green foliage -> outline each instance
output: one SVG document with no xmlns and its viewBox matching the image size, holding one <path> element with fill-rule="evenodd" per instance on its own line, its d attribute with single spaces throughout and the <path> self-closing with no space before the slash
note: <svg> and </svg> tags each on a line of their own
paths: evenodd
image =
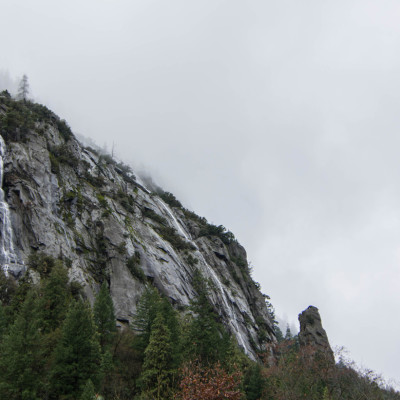
<svg viewBox="0 0 400 400">
<path fill-rule="evenodd" d="M 127 261 L 127 266 L 133 277 L 137 279 L 142 283 L 146 282 L 146 277 L 143 271 L 140 266 L 141 257 L 139 252 L 137 251 L 136 251 L 133 256 L 129 257 Z"/>
<path fill-rule="evenodd" d="M 116 161 L 113 159 L 111 155 L 107 154 L 101 154 L 99 158 L 99 164 L 112 165 L 116 165 Z"/>
<path fill-rule="evenodd" d="M 94 400 L 96 399 L 96 395 L 94 386 L 92 381 L 89 379 L 84 386 L 83 389 L 81 396 L 80 395 L 79 400 Z"/>
<path fill-rule="evenodd" d="M 80 395 L 83 386 L 90 378 L 93 382 L 97 382 L 99 372 L 100 360 L 100 348 L 92 313 L 88 305 L 81 301 L 71 302 L 69 310 L 61 330 L 61 336 L 54 353 L 54 362 L 51 379 L 51 391 L 54 396 L 62 396 L 66 399 L 75 399 Z"/>
<path fill-rule="evenodd" d="M 121 162 L 122 163 L 117 163 L 115 166 L 115 171 L 121 175 L 125 182 L 133 184 L 135 184 L 136 180 L 136 178 L 133 174 L 131 167 Z"/>
<path fill-rule="evenodd" d="M 58 146 L 50 147 L 48 150 L 51 163 L 52 172 L 55 173 L 60 170 L 60 165 L 67 165 L 75 169 L 79 164 L 79 160 L 75 156 L 71 150 L 67 143 L 65 143 Z"/>
<path fill-rule="evenodd" d="M 106 217 L 110 215 L 111 215 L 112 211 L 109 204 L 107 200 L 102 194 L 98 193 L 97 192 L 96 196 L 98 200 L 100 205 L 104 210 L 103 215 L 101 216 Z"/>
<path fill-rule="evenodd" d="M 133 320 L 133 328 L 139 335 L 136 346 L 139 350 L 144 351 L 148 344 L 150 339 L 151 326 L 157 314 L 158 309 L 160 300 L 160 297 L 157 291 L 153 288 L 147 285 L 137 305 L 137 310 L 135 316 Z"/>
<path fill-rule="evenodd" d="M 60 173 L 60 162 L 57 158 L 53 153 L 49 152 L 49 157 L 51 165 L 51 172 L 57 175 L 57 177 Z"/>
<path fill-rule="evenodd" d="M 64 139 L 66 141 L 70 140 L 73 136 L 72 132 L 69 126 L 65 120 L 61 120 L 59 118 L 56 122 L 57 128 Z"/>
<path fill-rule="evenodd" d="M 116 250 L 117 250 L 119 254 L 124 255 L 128 252 L 127 251 L 126 242 L 124 241 L 120 243 L 116 248 Z"/>
<path fill-rule="evenodd" d="M 218 322 L 217 316 L 208 298 L 208 287 L 207 282 L 198 270 L 196 270 L 193 279 L 193 285 L 198 295 L 191 301 L 191 309 L 194 314 L 186 329 L 186 333 L 184 348 L 184 355 L 186 359 L 199 359 L 206 364 L 211 364 L 218 361 L 225 362 L 228 356 L 230 345 L 230 338 L 223 325 Z"/>
<path fill-rule="evenodd" d="M 179 208 L 183 208 L 183 207 L 180 201 L 176 199 L 176 198 L 173 194 L 169 192 L 165 192 L 161 191 L 162 192 L 158 193 L 159 197 L 166 203 L 170 206 L 173 207 Z"/>
<path fill-rule="evenodd" d="M 3 336 L 6 332 L 8 325 L 8 323 L 5 312 L 5 308 L 1 302 L 0 300 L 0 341 L 1 343 L 2 339 Z"/>
<path fill-rule="evenodd" d="M 23 304 L 20 312 L 8 333 L 3 338 L 0 348 L 0 398 L 13 400 L 26 399 L 39 399 L 39 393 L 41 389 L 40 384 L 44 366 L 43 351 L 43 345 L 41 341 L 36 309 L 36 298 L 33 292 L 31 291 Z"/>
<path fill-rule="evenodd" d="M 186 253 L 185 261 L 191 266 L 194 267 L 198 264 L 198 259 L 193 256 L 187 252 Z"/>
<path fill-rule="evenodd" d="M 212 236 L 216 236 L 220 238 L 224 244 L 228 245 L 236 240 L 235 237 L 232 232 L 226 230 L 226 228 L 222 225 L 217 226 L 213 224 L 208 223 L 204 225 L 203 225 L 200 230 L 199 236 L 205 236 L 209 237 Z"/>
<path fill-rule="evenodd" d="M 283 334 L 281 330 L 278 325 L 279 324 L 275 324 L 274 326 L 274 330 L 276 338 L 279 344 L 280 343 L 284 340 Z"/>
<path fill-rule="evenodd" d="M 160 226 L 155 228 L 155 230 L 159 233 L 162 238 L 166 240 L 177 250 L 195 250 L 195 248 L 191 243 L 186 241 L 178 234 L 174 228 L 167 226 Z"/>
<path fill-rule="evenodd" d="M 142 214 L 143 218 L 148 218 L 162 225 L 167 226 L 168 224 L 166 219 L 162 216 L 158 214 L 153 210 L 147 207 L 146 207 L 142 210 Z"/>
<path fill-rule="evenodd" d="M 119 201 L 121 205 L 125 208 L 125 210 L 131 213 L 135 212 L 134 211 L 133 204 L 134 206 L 134 198 L 130 195 L 129 195 L 120 189 L 116 194 L 114 197 L 115 200 Z"/>
<path fill-rule="evenodd" d="M 38 272 L 42 276 L 40 277 L 48 276 L 54 267 L 58 266 L 59 268 L 62 264 L 62 261 L 55 258 L 45 253 L 41 252 L 35 252 L 30 255 L 28 259 L 28 263 L 29 267 Z"/>
<path fill-rule="evenodd" d="M 96 176 L 91 174 L 90 172 L 86 171 L 84 175 L 84 179 L 94 187 L 97 188 L 101 188 L 103 185 L 104 187 L 105 182 L 104 178 L 101 176 Z"/>
<path fill-rule="evenodd" d="M 168 395 L 171 387 L 172 375 L 172 352 L 171 335 L 163 316 L 159 311 L 156 316 L 151 326 L 151 333 L 148 346 L 146 347 L 141 380 L 141 385 L 145 394 L 155 399 L 165 399 Z"/>
<path fill-rule="evenodd" d="M 15 101 L 9 96 L 4 96 L 0 96 L 0 104 L 4 105 L 6 110 L 5 114 L 0 117 L 0 132 L 6 141 L 24 141 L 28 132 L 37 129 L 37 126 L 42 125 L 42 127 L 38 129 L 43 131 L 43 124 L 45 123 L 54 126 L 59 130 L 61 135 L 67 142 L 73 135 L 70 129 L 64 120 L 61 119 L 46 107 L 40 104 L 34 103 L 26 99 L 23 101 Z"/>
<path fill-rule="evenodd" d="M 97 329 L 99 336 L 99 342 L 103 353 L 112 344 L 116 331 L 116 322 L 113 303 L 108 289 L 105 281 L 102 285 L 100 290 L 96 297 L 94 305 L 94 319 Z"/>
<path fill-rule="evenodd" d="M 17 289 L 15 282 L 11 277 L 7 277 L 4 272 L 2 268 L 0 266 L 0 301 L 3 305 L 7 305 L 11 304 L 12 299 Z"/>
<path fill-rule="evenodd" d="M 260 363 L 254 363 L 248 369 L 245 374 L 243 382 L 243 385 L 246 397 L 247 400 L 258 400 L 262 398 L 262 394 L 266 383 L 264 378 L 262 374 L 262 369 Z"/>
<path fill-rule="evenodd" d="M 69 290 L 68 277 L 68 273 L 66 269 L 57 262 L 51 269 L 47 279 L 42 282 L 41 296 L 38 301 L 39 306 L 38 311 L 38 316 L 43 333 L 47 333 L 55 330 L 61 323 L 64 319 L 67 311 L 69 302 L 71 299 L 71 294 Z"/>
</svg>

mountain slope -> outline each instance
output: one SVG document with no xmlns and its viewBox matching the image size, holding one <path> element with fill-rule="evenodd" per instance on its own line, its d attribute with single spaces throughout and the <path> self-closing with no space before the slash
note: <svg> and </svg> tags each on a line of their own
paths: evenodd
<svg viewBox="0 0 400 400">
<path fill-rule="evenodd" d="M 244 248 L 222 227 L 217 227 L 187 210 L 170 194 L 152 192 L 133 174 L 129 167 L 112 159 L 109 155 L 100 154 L 95 150 L 83 147 L 70 131 L 68 125 L 45 107 L 28 102 L 16 102 L 3 93 L 0 98 L 0 132 L 5 142 L 2 159 L 4 166 L 3 187 L 11 221 L 15 257 L 9 263 L 9 272 L 17 277 L 27 271 L 35 277 L 35 272 L 29 267 L 32 254 L 40 252 L 62 258 L 69 267 L 69 277 L 83 285 L 85 294 L 92 302 L 103 280 L 108 282 L 118 320 L 123 324 L 131 323 L 136 310 L 136 306 L 146 284 L 150 282 L 173 303 L 176 308 L 184 311 L 196 295 L 192 282 L 194 271 L 198 269 L 210 285 L 210 299 L 221 320 L 249 356 L 255 358 L 256 352 L 268 342 L 275 341 L 272 317 L 257 284 L 251 279 Z"/>
</svg>

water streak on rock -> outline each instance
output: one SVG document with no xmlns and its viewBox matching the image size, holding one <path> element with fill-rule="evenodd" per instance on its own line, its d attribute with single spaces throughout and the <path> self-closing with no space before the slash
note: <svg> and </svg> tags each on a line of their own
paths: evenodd
<svg viewBox="0 0 400 400">
<path fill-rule="evenodd" d="M 14 249 L 12 228 L 10 218 L 10 214 L 9 207 L 5 199 L 5 194 L 3 190 L 3 170 L 4 165 L 3 160 L 3 156 L 5 155 L 6 147 L 3 139 L 0 135 L 0 264 L 7 277 L 9 272 L 10 266 L 17 264 L 17 257 Z"/>
</svg>

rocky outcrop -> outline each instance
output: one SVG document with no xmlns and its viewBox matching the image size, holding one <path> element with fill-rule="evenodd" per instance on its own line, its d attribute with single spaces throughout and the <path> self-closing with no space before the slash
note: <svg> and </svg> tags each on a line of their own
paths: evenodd
<svg viewBox="0 0 400 400">
<path fill-rule="evenodd" d="M 300 331 L 298 336 L 300 347 L 306 347 L 320 351 L 327 355 L 329 359 L 334 360 L 332 349 L 331 349 L 327 335 L 322 325 L 321 319 L 318 308 L 313 306 L 309 306 L 309 307 L 300 314 L 299 313 Z"/>
<path fill-rule="evenodd" d="M 27 103 L 27 114 L 30 119 L 23 130 L 8 123 L 4 124 L 10 111 L 17 112 L 11 100 L 7 99 L 0 110 L 0 130 L 7 144 L 3 154 L 5 200 L 9 207 L 15 250 L 25 266 L 29 267 L 30 254 L 41 252 L 63 259 L 69 270 L 70 279 L 78 282 L 83 286 L 86 297 L 92 302 L 101 282 L 108 281 L 118 319 L 124 323 L 130 323 L 136 311 L 136 306 L 146 284 L 153 284 L 180 310 L 185 311 L 196 294 L 191 282 L 194 271 L 198 268 L 210 285 L 210 300 L 222 321 L 249 355 L 254 359 L 258 350 L 267 342 L 275 341 L 272 322 L 263 297 L 249 273 L 245 249 L 220 227 L 209 225 L 206 220 L 183 208 L 178 201 L 171 202 L 146 188 L 136 177 L 130 168 L 95 150 L 83 147 L 72 134 L 66 124 L 44 107 Z"/>
</svg>

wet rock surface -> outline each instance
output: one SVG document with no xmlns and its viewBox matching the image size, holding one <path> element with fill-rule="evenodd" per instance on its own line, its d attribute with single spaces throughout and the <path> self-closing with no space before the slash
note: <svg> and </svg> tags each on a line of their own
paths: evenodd
<svg viewBox="0 0 400 400">
<path fill-rule="evenodd" d="M 267 341 L 275 341 L 272 322 L 262 295 L 246 270 L 247 266 L 246 251 L 236 241 L 226 244 L 217 236 L 200 235 L 202 231 L 200 220 L 192 217 L 180 207 L 170 207 L 136 180 L 134 174 L 108 156 L 104 156 L 89 148 L 85 148 L 72 136 L 65 139 L 51 121 L 43 121 L 30 130 L 23 141 L 7 140 L 4 158 L 4 186 L 5 200 L 9 206 L 11 223 L 14 234 L 14 247 L 24 265 L 29 266 L 29 256 L 38 251 L 64 259 L 69 268 L 69 277 L 81 284 L 88 299 L 92 301 L 102 282 L 106 280 L 109 284 L 118 320 L 130 323 L 136 311 L 136 306 L 146 284 L 153 284 L 178 308 L 184 310 L 196 294 L 191 283 L 193 272 L 197 267 L 210 283 L 210 300 L 221 319 L 252 359 Z"/>
</svg>

